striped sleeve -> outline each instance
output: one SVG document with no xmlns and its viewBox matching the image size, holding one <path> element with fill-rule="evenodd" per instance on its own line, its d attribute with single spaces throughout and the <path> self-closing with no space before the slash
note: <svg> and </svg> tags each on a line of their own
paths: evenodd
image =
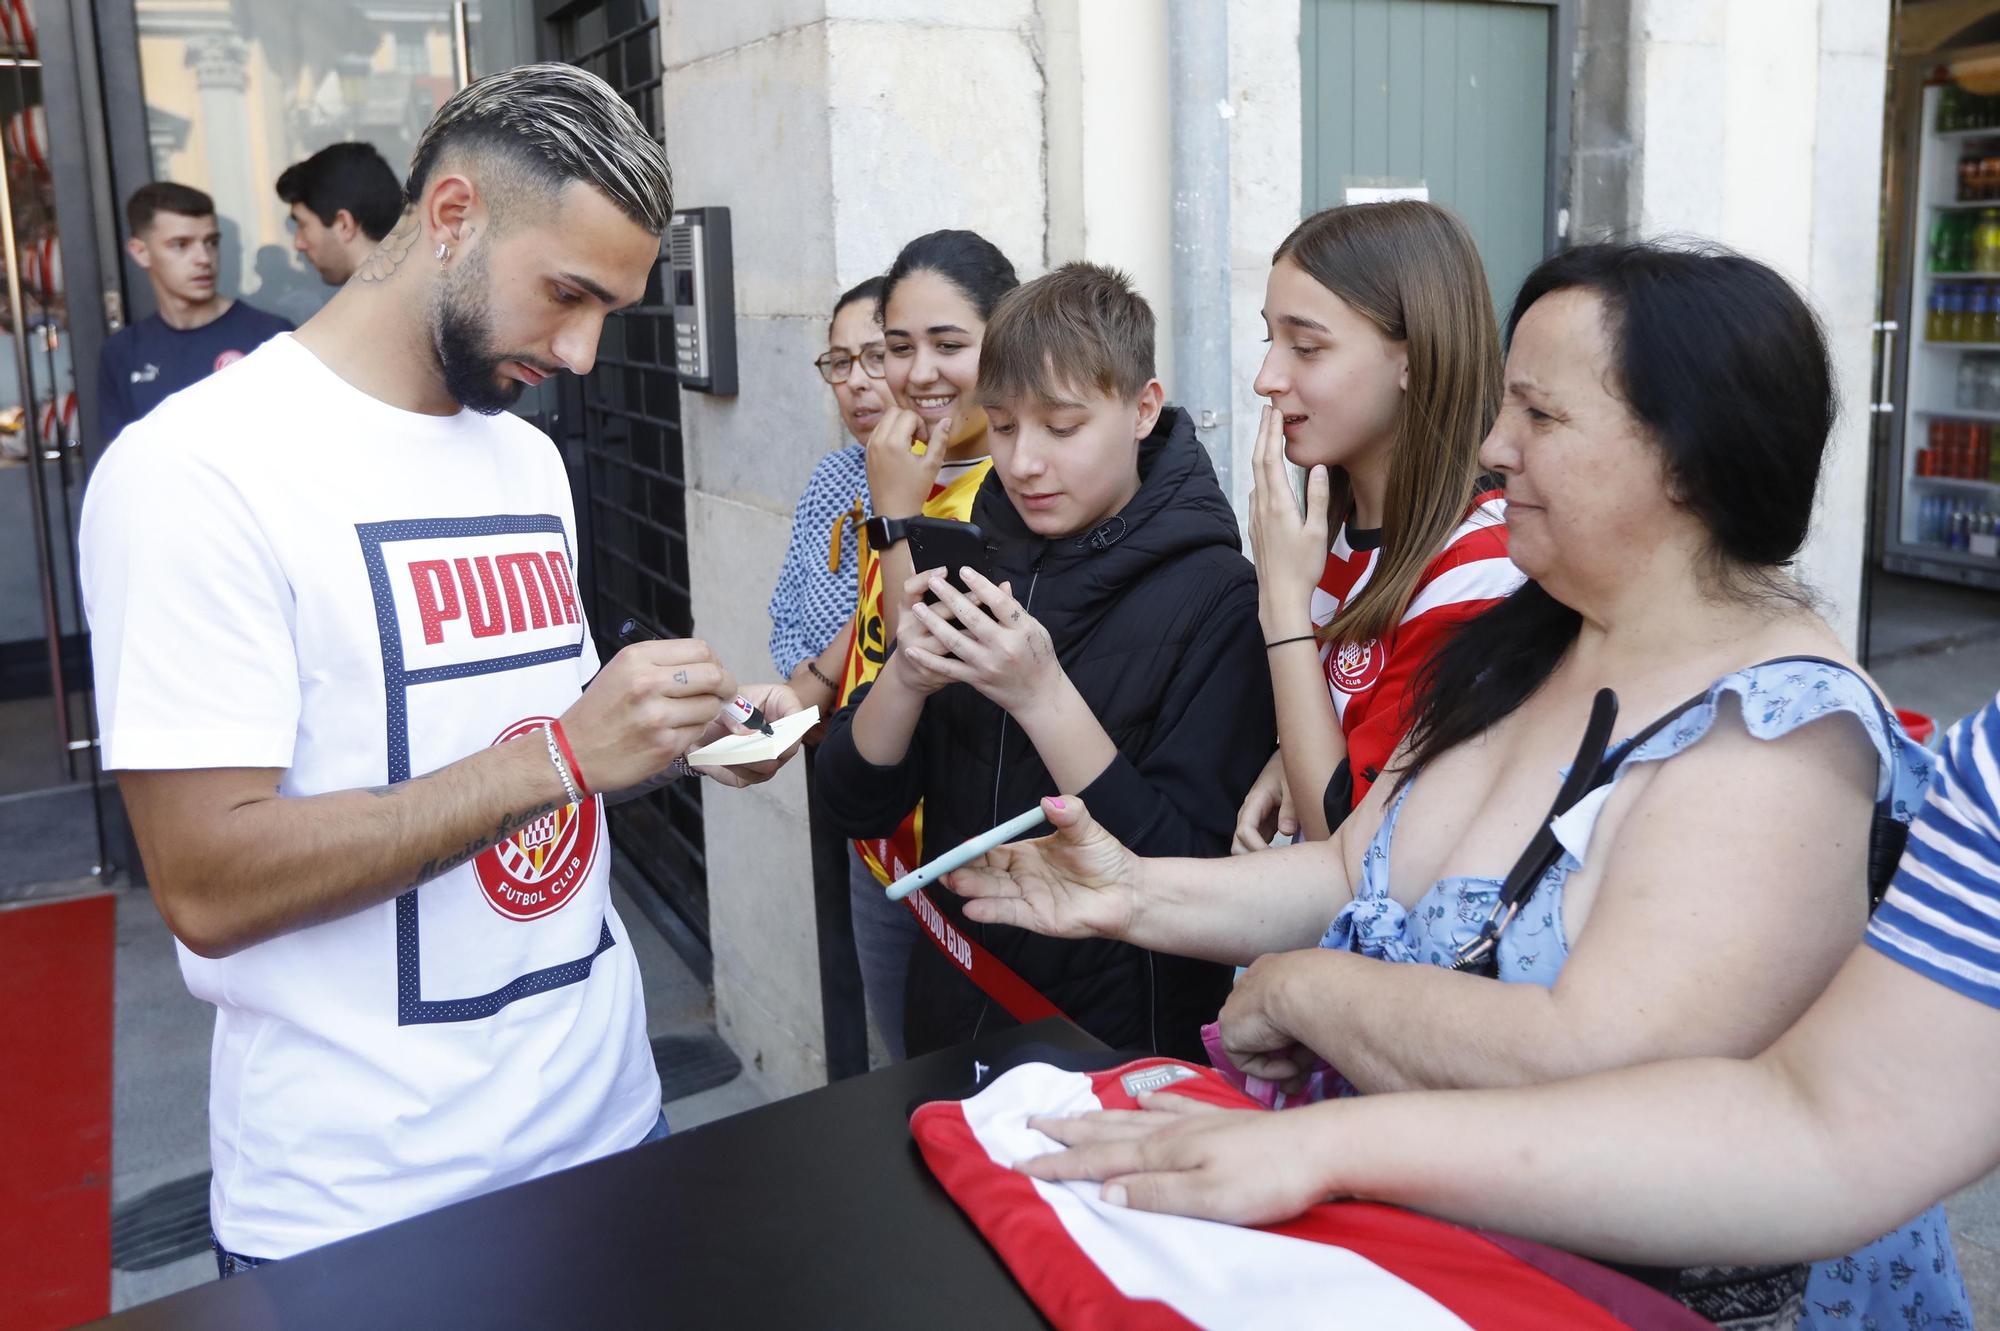
<svg viewBox="0 0 2000 1331">
<path fill-rule="evenodd" d="M 1476 615 L 1513 592 L 1525 578 L 1509 558 L 1503 500 L 1497 493 L 1482 497 L 1427 569 L 1400 621 L 1399 636 L 1409 634 L 1416 623 L 1439 609 L 1451 609 L 1456 623 Z"/>
<path fill-rule="evenodd" d="M 1889 891 L 1870 924 L 1866 942 L 1876 950 L 1942 984 L 1990 1006 L 2000 1007 L 2000 812 L 1994 803 L 2000 791 L 2000 698 L 1952 728 L 1924 805 L 1911 827 L 1908 845 Z"/>
</svg>

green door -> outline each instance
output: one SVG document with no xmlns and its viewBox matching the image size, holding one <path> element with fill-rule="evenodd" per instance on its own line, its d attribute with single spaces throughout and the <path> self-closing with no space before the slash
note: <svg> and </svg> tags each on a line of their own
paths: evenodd
<svg viewBox="0 0 2000 1331">
<path fill-rule="evenodd" d="M 1359 186 L 1427 187 L 1429 198 L 1460 215 L 1478 244 L 1502 319 L 1525 275 L 1549 249 L 1549 157 L 1552 38 L 1558 11 L 1551 5 L 1503 0 L 1302 0 L 1303 203 L 1307 213 L 1350 201 L 1348 191 Z"/>
</svg>

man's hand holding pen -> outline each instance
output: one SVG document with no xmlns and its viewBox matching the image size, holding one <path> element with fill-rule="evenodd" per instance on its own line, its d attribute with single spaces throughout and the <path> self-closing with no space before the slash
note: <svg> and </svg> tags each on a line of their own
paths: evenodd
<svg viewBox="0 0 2000 1331">
<path fill-rule="evenodd" d="M 720 723 L 725 701 L 734 698 L 738 689 L 732 675 L 714 657 L 706 642 L 696 639 L 635 641 L 612 657 L 560 721 L 590 789 L 609 794 L 645 784 L 698 744 Z"/>
<path fill-rule="evenodd" d="M 687 703 L 672 710 L 674 734 L 657 738 L 674 746 L 638 779 L 600 788 L 635 796 L 689 771 L 735 788 L 768 781 L 790 758 L 797 746 L 771 762 L 720 767 L 689 767 L 681 761 L 688 752 L 728 735 L 771 731 L 770 720 L 798 712 L 803 705 L 785 684 L 752 685 L 739 692 L 731 674 L 716 661 L 706 643 L 698 639 L 662 639 L 635 619 L 626 619 L 619 627 L 620 650 L 592 683 L 578 707 L 615 671 L 629 668 L 639 673 L 641 690 L 654 689 L 660 702 Z M 562 724 L 576 744 L 575 727 L 566 714 Z M 668 664 L 663 677 L 654 671 L 655 661 Z M 687 719 L 698 714 L 699 726 Z"/>
</svg>

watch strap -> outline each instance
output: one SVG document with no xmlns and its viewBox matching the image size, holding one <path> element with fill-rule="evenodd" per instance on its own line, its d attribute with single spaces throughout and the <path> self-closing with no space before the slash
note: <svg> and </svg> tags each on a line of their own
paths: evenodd
<svg viewBox="0 0 2000 1331">
<path fill-rule="evenodd" d="M 866 525 L 866 532 L 871 548 L 878 551 L 884 550 L 905 538 L 908 519 L 877 516 L 869 519 Z"/>
</svg>

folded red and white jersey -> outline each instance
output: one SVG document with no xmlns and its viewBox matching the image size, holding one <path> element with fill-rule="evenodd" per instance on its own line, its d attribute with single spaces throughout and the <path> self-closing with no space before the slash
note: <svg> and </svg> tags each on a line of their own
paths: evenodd
<svg viewBox="0 0 2000 1331">
<path fill-rule="evenodd" d="M 1100 1072 L 1071 1072 L 1043 1063 L 1023 1063 L 969 1099 L 923 1103 L 912 1116 L 912 1133 L 932 1171 L 993 1247 L 1038 1308 L 1062 1331 L 1184 1331 L 1188 1328 L 1323 1328 L 1362 1331 L 1531 1331 L 1554 1327 L 1676 1331 L 1710 1325 L 1662 1294 L 1597 1264 L 1541 1245 L 1471 1230 L 1393 1207 L 1355 1202 L 1321 1204 L 1286 1224 L 1249 1228 L 1115 1207 L 1100 1201 L 1098 1183 L 1042 1183 L 1010 1167 L 1059 1145 L 1026 1125 L 1028 1117 L 1135 1108 L 1138 1093 L 1165 1088 L 1223 1106 L 1267 1113 L 1207 1068 L 1152 1057 Z"/>
</svg>

